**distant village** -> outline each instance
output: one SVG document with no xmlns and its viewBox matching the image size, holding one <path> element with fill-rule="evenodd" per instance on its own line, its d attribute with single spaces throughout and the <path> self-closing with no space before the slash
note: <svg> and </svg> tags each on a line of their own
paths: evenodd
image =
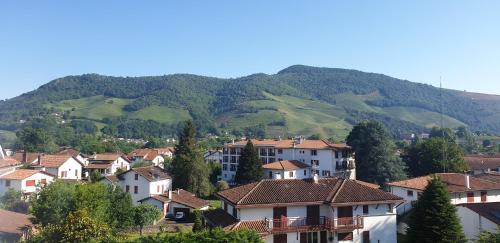
<svg viewBox="0 0 500 243">
<path fill-rule="evenodd" d="M 151 233 L 167 231 L 175 232 L 184 227 L 211 229 L 219 228 L 226 232 L 251 231 L 263 242 L 315 242 L 319 243 L 334 242 L 397 242 L 402 237 L 411 237 L 407 233 L 411 225 L 408 215 L 418 207 L 419 198 L 423 195 L 431 182 L 437 180 L 444 184 L 449 202 L 455 209 L 466 240 L 473 243 L 483 232 L 496 233 L 500 222 L 500 156 L 490 155 L 467 155 L 463 157 L 467 170 L 460 172 L 433 173 L 380 183 L 375 180 L 367 181 L 356 177 L 366 169 L 358 165 L 356 148 L 346 143 L 335 143 L 322 139 L 311 139 L 298 136 L 289 138 L 231 140 L 218 147 L 202 151 L 204 164 L 218 167 L 212 194 L 206 195 L 175 186 L 180 177 L 172 174 L 177 156 L 184 156 L 181 137 L 174 146 L 136 149 L 129 153 L 84 154 L 72 148 L 65 148 L 55 154 L 48 154 L 0 148 L 0 196 L 3 205 L 14 195 L 21 195 L 18 199 L 28 204 L 36 200 L 55 182 L 74 184 L 102 184 L 109 188 L 119 189 L 130 196 L 133 206 L 148 205 L 157 209 L 159 213 L 151 222 L 140 224 L 142 234 L 143 226 Z M 37 235 L 41 226 L 33 221 L 29 211 L 0 209 L 0 218 L 13 220 L 0 226 L 0 238 L 7 242 L 28 241 Z M 240 165 L 258 172 L 258 180 L 246 179 L 237 171 Z M 259 169 L 247 164 L 252 155 L 258 158 Z M 254 155 L 248 153 L 248 146 L 252 146 Z M 420 139 L 430 139 L 428 133 Z M 398 149 L 393 154 L 402 154 Z"/>
</svg>

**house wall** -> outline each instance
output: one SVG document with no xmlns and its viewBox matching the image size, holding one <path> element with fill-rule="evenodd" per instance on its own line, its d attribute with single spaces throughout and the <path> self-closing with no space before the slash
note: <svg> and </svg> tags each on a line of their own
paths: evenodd
<svg viewBox="0 0 500 243">
<path fill-rule="evenodd" d="M 400 187 L 391 186 L 390 189 L 391 193 L 397 196 L 402 197 L 405 201 L 404 203 L 400 204 L 397 208 L 397 214 L 401 215 L 411 210 L 412 208 L 412 202 L 417 200 L 418 198 L 418 194 L 422 192 L 423 191 L 412 189 L 411 189 Z M 408 191 L 412 191 L 413 192 L 413 196 L 408 196 Z"/>
<path fill-rule="evenodd" d="M 1 179 L 0 180 L 0 195 L 2 195 L 10 189 L 8 188 L 13 188 L 14 190 L 21 191 L 24 193 L 32 193 L 36 191 L 37 189 L 41 187 L 41 181 L 42 179 L 46 179 L 46 183 L 49 184 L 53 181 L 53 177 L 45 174 L 43 173 L 37 173 L 23 180 L 10 180 L 10 187 L 5 186 L 7 180 Z M 35 180 L 35 186 L 26 186 L 26 181 L 28 181 L 29 180 Z"/>
<path fill-rule="evenodd" d="M 135 174 L 138 174 L 133 171 L 129 171 L 129 172 L 122 174 L 122 179 L 118 180 L 118 185 L 126 192 L 126 186 L 129 185 L 129 192 L 132 198 L 132 202 L 136 205 L 139 204 L 139 200 L 149 197 L 151 195 L 160 194 L 166 191 L 171 190 L 171 180 L 169 179 L 151 182 L 146 179 L 140 175 L 138 176 L 138 180 L 135 180 Z M 138 192 L 134 194 L 134 186 L 138 186 Z M 160 192 L 157 192 L 157 188 L 158 184 L 160 187 Z M 161 186 L 163 185 L 164 191 L 161 191 Z"/>
<path fill-rule="evenodd" d="M 113 162 L 111 167 L 111 171 L 109 171 L 110 176 L 111 175 L 115 174 L 118 169 L 121 168 L 122 168 L 123 171 L 126 171 L 130 169 L 130 163 L 126 160 L 121 157 L 118 158 L 118 159 Z"/>
<path fill-rule="evenodd" d="M 149 187 L 149 193 L 152 195 L 162 194 L 169 191 L 170 190 L 172 190 L 172 186 L 171 179 L 165 179 L 167 180 L 162 180 L 158 181 L 150 182 Z M 158 193 L 158 189 L 160 190 Z M 171 192 L 174 193 L 176 192 Z M 162 189 L 163 187 L 163 191 Z"/>
<path fill-rule="evenodd" d="M 0 179 L 0 195 L 2 195 L 10 189 L 8 188 L 13 188 L 14 190 L 21 191 L 22 189 L 22 180 L 10 180 L 10 187 L 7 187 L 6 185 L 6 181 L 8 181 L 4 179 Z"/>
<path fill-rule="evenodd" d="M 147 204 L 152 205 L 156 207 L 161 211 L 163 216 L 167 214 L 167 209 L 168 203 L 164 203 L 152 198 L 149 198 L 141 202 L 143 204 Z"/>
<path fill-rule="evenodd" d="M 466 237 L 469 242 L 473 242 L 480 233 L 482 231 L 497 232 L 497 225 L 489 220 L 481 216 L 475 212 L 467 208 L 468 207 L 458 206 L 457 211 L 464 233 Z"/>
<path fill-rule="evenodd" d="M 81 180 L 82 176 L 82 170 L 83 168 L 81 164 L 73 158 L 70 158 L 60 166 L 57 168 L 46 168 L 47 172 L 57 175 L 58 178 L 63 179 L 68 179 Z M 67 171 L 67 175 L 65 177 L 61 177 L 61 172 L 64 172 L 62 171 Z M 42 160 L 42 167 L 43 165 L 43 158 Z"/>
</svg>

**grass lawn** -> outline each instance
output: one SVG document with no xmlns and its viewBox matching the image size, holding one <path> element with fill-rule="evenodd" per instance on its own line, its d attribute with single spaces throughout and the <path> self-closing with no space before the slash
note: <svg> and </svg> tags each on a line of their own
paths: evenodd
<svg viewBox="0 0 500 243">
<path fill-rule="evenodd" d="M 220 200 L 219 200 L 218 200 L 211 199 L 206 201 L 209 201 L 211 207 L 216 208 L 221 208 L 221 204 Z"/>
</svg>

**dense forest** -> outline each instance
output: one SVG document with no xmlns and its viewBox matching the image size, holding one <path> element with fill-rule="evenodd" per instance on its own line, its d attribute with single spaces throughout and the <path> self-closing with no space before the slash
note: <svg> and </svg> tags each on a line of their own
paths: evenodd
<svg viewBox="0 0 500 243">
<path fill-rule="evenodd" d="M 441 96 L 446 118 L 455 122 L 467 125 L 471 130 L 500 134 L 500 101 L 486 98 L 477 99 L 462 92 L 451 90 L 442 90 L 431 86 L 393 78 L 385 75 L 337 68 L 321 68 L 298 65 L 287 68 L 273 75 L 257 74 L 239 78 L 225 79 L 184 74 L 142 77 L 114 77 L 91 74 L 64 77 L 52 81 L 35 90 L 11 99 L 0 101 L 0 130 L 15 131 L 22 127 L 22 122 L 37 118 L 57 115 L 63 120 L 70 121 L 81 132 L 94 133 L 96 128 L 87 122 L 97 123 L 101 133 L 122 137 L 137 138 L 148 136 L 160 137 L 175 134 L 181 119 L 176 120 L 177 114 L 165 112 L 157 120 L 143 116 L 148 108 L 165 107 L 185 112 L 187 117 L 192 119 L 201 134 L 211 133 L 216 134 L 227 131 L 237 134 L 250 134 L 256 136 L 277 135 L 310 135 L 316 131 L 302 130 L 293 130 L 289 111 L 281 107 L 280 98 L 331 107 L 325 108 L 328 113 L 331 109 L 331 116 L 339 118 L 339 124 L 353 125 L 362 120 L 373 119 L 383 122 L 395 137 L 410 133 L 421 133 L 429 130 L 430 126 L 425 125 L 427 116 L 423 115 L 412 120 L 391 112 L 394 107 L 418 109 L 423 114 L 439 114 L 441 107 Z M 78 114 L 79 107 L 66 107 L 61 105 L 63 101 L 82 99 L 96 96 L 124 101 L 123 106 L 119 106 L 118 115 L 114 117 L 103 116 L 96 118 L 86 117 Z M 322 130 L 324 136 L 333 136 L 346 127 L 335 128 Z M 349 98 L 367 108 L 360 108 L 339 100 L 341 96 Z M 250 123 L 232 124 L 230 119 L 236 117 L 250 120 Z M 294 103 L 294 109 L 314 112 L 316 108 L 303 107 Z M 272 102 L 271 106 L 257 106 L 254 102 Z M 85 109 L 99 104 L 90 103 L 85 105 Z M 316 126 L 321 127 L 330 121 L 322 121 Z M 269 95 L 279 98 L 270 101 Z M 259 120 L 267 115 L 275 117 Z M 317 110 L 320 115 L 326 110 Z M 291 134 L 298 132 L 311 134 Z M 323 119 L 318 115 L 316 120 Z M 167 117 L 172 120 L 163 120 Z"/>
</svg>

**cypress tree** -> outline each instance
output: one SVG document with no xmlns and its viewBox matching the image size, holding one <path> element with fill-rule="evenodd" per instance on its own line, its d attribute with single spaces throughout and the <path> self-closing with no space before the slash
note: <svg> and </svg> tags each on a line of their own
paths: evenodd
<svg viewBox="0 0 500 243">
<path fill-rule="evenodd" d="M 186 122 L 185 126 L 179 135 L 179 142 L 176 146 L 171 171 L 174 189 L 179 188 L 189 191 L 199 196 L 203 196 L 208 195 L 210 190 L 209 177 L 209 171 L 204 161 L 203 155 L 197 144 L 195 137 L 196 133 L 196 130 L 191 120 Z"/>
<path fill-rule="evenodd" d="M 236 173 L 235 179 L 238 184 L 244 184 L 259 181 L 262 179 L 263 175 L 262 161 L 259 159 L 257 151 L 254 147 L 253 143 L 249 139 L 246 144 L 241 153 L 238 167 Z"/>
<path fill-rule="evenodd" d="M 418 201 L 412 213 L 411 212 L 408 233 L 408 241 L 417 243 L 457 243 L 466 241 L 462 229 L 459 219 L 457 215 L 455 206 L 451 204 L 451 200 L 445 184 L 437 178 L 433 178 L 429 183 Z"/>
</svg>

